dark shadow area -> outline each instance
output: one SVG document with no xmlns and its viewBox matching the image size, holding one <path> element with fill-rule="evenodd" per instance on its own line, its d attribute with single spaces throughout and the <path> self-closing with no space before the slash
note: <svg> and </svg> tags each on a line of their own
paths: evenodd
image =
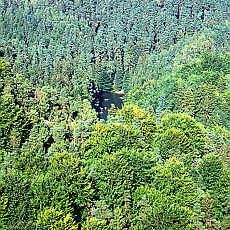
<svg viewBox="0 0 230 230">
<path fill-rule="evenodd" d="M 108 110 L 111 108 L 112 104 L 117 108 L 121 109 L 123 104 L 123 99 L 124 93 L 119 93 L 109 92 L 99 91 L 94 95 L 94 99 L 92 103 L 92 106 L 96 111 L 99 119 L 104 119 L 106 122 L 108 115 Z"/>
</svg>

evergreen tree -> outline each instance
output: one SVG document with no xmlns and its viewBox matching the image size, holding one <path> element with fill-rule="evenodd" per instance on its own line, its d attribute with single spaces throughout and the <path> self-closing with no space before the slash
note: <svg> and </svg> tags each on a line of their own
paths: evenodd
<svg viewBox="0 0 230 230">
<path fill-rule="evenodd" d="M 108 92 L 112 90 L 112 81 L 108 74 L 104 71 L 103 71 L 99 76 L 97 84 L 98 84 L 98 86 L 99 90 L 103 91 Z"/>
<path fill-rule="evenodd" d="M 114 84 L 114 89 L 118 91 L 120 91 L 122 89 L 123 81 L 123 76 L 121 71 L 119 70 L 118 70 L 115 75 Z"/>
<path fill-rule="evenodd" d="M 123 84 L 122 88 L 126 94 L 129 90 L 130 88 L 130 76 L 129 72 L 126 71 L 123 79 Z"/>
</svg>

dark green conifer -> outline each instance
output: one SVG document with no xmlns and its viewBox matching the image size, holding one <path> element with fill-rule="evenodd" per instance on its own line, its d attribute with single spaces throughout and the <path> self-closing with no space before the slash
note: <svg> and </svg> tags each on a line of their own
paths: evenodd
<svg viewBox="0 0 230 230">
<path fill-rule="evenodd" d="M 109 76 L 104 70 L 100 75 L 98 79 L 98 86 L 99 90 L 103 91 L 108 92 L 112 90 L 112 81 Z"/>
</svg>

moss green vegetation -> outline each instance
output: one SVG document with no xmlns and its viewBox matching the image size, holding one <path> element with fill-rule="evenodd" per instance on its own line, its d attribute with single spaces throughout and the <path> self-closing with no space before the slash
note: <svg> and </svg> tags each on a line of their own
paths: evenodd
<svg viewBox="0 0 230 230">
<path fill-rule="evenodd" d="M 0 0 L 0 218 L 0 229 L 7 230 L 158 230 L 209 230 L 230 230 L 230 75 L 229 4 L 225 1 L 174 1 L 170 0 L 152 1 L 147 0 L 107 1 L 73 1 L 69 0 L 61 1 L 6 1 Z M 115 105 L 98 109 L 108 111 L 108 119 L 103 121 L 94 109 L 96 104 L 100 104 L 102 93 L 120 91 L 119 97 L 124 103 L 120 110 Z"/>
</svg>

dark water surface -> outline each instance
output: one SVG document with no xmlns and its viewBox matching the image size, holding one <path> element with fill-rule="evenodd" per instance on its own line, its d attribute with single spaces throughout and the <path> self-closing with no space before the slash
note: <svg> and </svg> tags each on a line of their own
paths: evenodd
<svg viewBox="0 0 230 230">
<path fill-rule="evenodd" d="M 122 93 L 120 93 L 108 92 L 101 91 L 95 95 L 95 98 L 92 104 L 93 108 L 97 111 L 98 117 L 100 119 L 104 119 L 106 122 L 108 115 L 108 111 L 111 107 L 112 104 L 114 104 L 115 108 L 117 108 L 121 109 L 123 104 L 123 98 L 124 94 Z"/>
</svg>

